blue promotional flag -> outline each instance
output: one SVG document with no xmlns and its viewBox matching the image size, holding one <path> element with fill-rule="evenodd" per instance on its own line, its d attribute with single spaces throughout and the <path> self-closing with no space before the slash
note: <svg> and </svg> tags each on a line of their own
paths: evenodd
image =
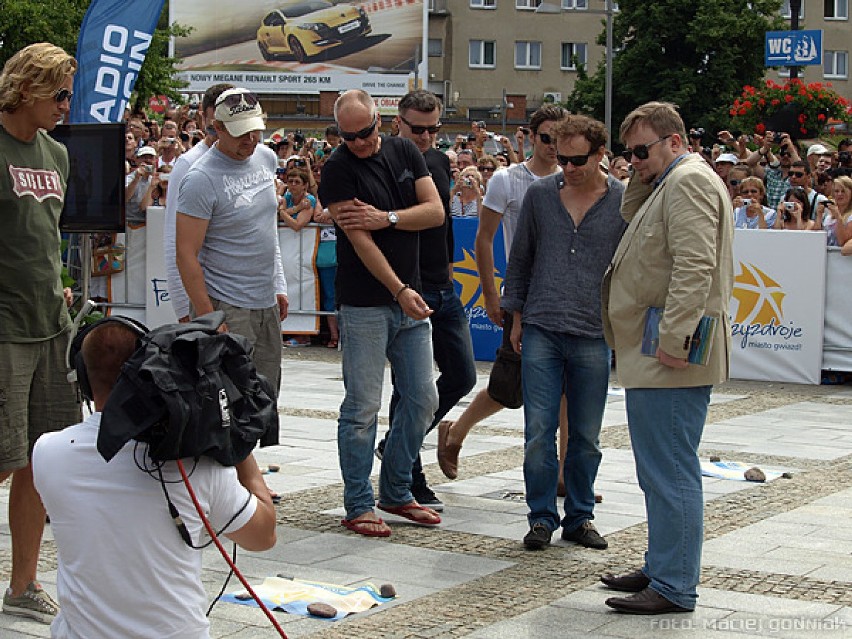
<svg viewBox="0 0 852 639">
<path fill-rule="evenodd" d="M 71 109 L 70 123 L 92 123 L 119 122 L 128 103 L 140 69 L 144 61 L 165 0 L 92 0 L 81 27 L 77 51 L 78 68 L 74 82 L 74 98 Z"/>
</svg>

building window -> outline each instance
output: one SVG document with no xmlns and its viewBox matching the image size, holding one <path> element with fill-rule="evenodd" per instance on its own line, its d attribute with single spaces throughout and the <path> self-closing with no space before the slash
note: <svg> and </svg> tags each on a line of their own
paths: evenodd
<svg viewBox="0 0 852 639">
<path fill-rule="evenodd" d="M 588 8 L 588 0 L 562 0 L 561 5 L 563 9 L 576 10 L 584 10 Z"/>
<path fill-rule="evenodd" d="M 470 40 L 469 45 L 469 67 L 474 68 L 495 68 L 495 41 Z"/>
<path fill-rule="evenodd" d="M 579 65 L 587 65 L 587 47 L 586 43 L 561 43 L 561 53 L 560 66 L 561 70 L 576 71 Z"/>
<path fill-rule="evenodd" d="M 515 68 L 520 69 L 541 69 L 541 42 L 515 41 Z"/>
<path fill-rule="evenodd" d="M 848 53 L 845 51 L 833 51 L 825 50 L 823 54 L 824 77 L 827 79 L 846 79 L 848 76 Z"/>
<path fill-rule="evenodd" d="M 428 57 L 443 57 L 444 53 L 443 48 L 443 40 L 438 38 L 428 38 Z"/>
<path fill-rule="evenodd" d="M 523 10 L 534 10 L 541 5 L 542 0 L 515 0 L 516 5 L 516 9 Z"/>
<path fill-rule="evenodd" d="M 781 13 L 782 17 L 786 19 L 790 19 L 791 15 L 790 0 L 783 0 L 782 2 Z M 803 1 L 800 6 L 799 12 L 799 16 L 800 20 L 804 18 L 804 6 L 805 2 Z"/>
<path fill-rule="evenodd" d="M 843 20 L 848 19 L 848 0 L 824 0 L 824 17 L 827 19 L 834 19 Z"/>
<path fill-rule="evenodd" d="M 496 0 L 470 0 L 470 7 L 480 9 L 496 9 Z"/>
</svg>

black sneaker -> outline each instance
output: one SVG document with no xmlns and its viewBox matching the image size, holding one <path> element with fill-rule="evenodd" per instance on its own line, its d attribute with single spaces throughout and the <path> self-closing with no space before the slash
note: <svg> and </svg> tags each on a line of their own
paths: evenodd
<svg viewBox="0 0 852 639">
<path fill-rule="evenodd" d="M 577 543 L 587 548 L 600 549 L 607 549 L 608 543 L 604 537 L 600 535 L 591 521 L 586 521 L 578 527 L 572 531 L 563 530 L 561 537 L 563 540 Z"/>
<path fill-rule="evenodd" d="M 411 489 L 414 499 L 422 506 L 428 507 L 437 512 L 443 512 L 445 506 L 425 482 L 418 482 L 413 484 Z"/>
<path fill-rule="evenodd" d="M 532 550 L 540 550 L 550 544 L 552 532 L 548 530 L 544 524 L 537 523 L 532 525 L 531 529 L 524 537 L 523 542 L 526 548 Z"/>
</svg>

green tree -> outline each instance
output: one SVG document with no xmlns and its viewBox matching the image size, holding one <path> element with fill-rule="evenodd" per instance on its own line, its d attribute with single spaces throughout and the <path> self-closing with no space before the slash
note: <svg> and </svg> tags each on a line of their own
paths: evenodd
<svg viewBox="0 0 852 639">
<path fill-rule="evenodd" d="M 0 0 L 0 67 L 17 51 L 32 43 L 46 41 L 61 47 L 70 54 L 75 55 L 80 27 L 91 0 L 64 0 L 57 2 L 42 0 Z M 155 95 L 166 95 L 175 100 L 182 99 L 178 91 L 184 84 L 174 78 L 177 59 L 168 56 L 168 43 L 170 36 L 186 36 L 191 29 L 180 25 L 168 23 L 169 5 L 166 1 L 144 63 L 139 73 L 134 92 L 134 106 L 139 107 L 146 105 L 149 97 Z"/>
<path fill-rule="evenodd" d="M 783 29 L 784 22 L 780 15 L 781 0 L 655 0 L 621 0 L 613 22 L 613 40 L 616 53 L 613 62 L 613 135 L 617 136 L 618 129 L 625 116 L 636 107 L 652 99 L 677 103 L 687 127 L 702 127 L 712 132 L 728 127 L 730 105 L 745 85 L 758 83 L 764 74 L 764 32 Z M 581 70 L 574 88 L 566 103 L 567 108 L 604 120 L 605 63 L 601 62 L 593 76 Z M 603 46 L 606 36 L 602 32 L 596 41 Z"/>
</svg>

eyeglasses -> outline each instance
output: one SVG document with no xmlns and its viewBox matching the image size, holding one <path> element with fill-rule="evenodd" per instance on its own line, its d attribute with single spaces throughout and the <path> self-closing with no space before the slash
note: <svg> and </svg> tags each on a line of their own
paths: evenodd
<svg viewBox="0 0 852 639">
<path fill-rule="evenodd" d="M 372 124 L 356 132 L 348 132 L 340 129 L 340 135 L 343 140 L 351 142 L 357 139 L 367 139 L 374 131 L 378 122 L 378 115 L 375 115 Z"/>
<path fill-rule="evenodd" d="M 421 135 L 425 132 L 428 132 L 430 134 L 435 134 L 442 128 L 442 123 L 439 122 L 434 125 L 426 126 L 418 125 L 414 125 L 400 115 L 399 117 L 401 121 L 409 127 L 414 135 Z"/>
<path fill-rule="evenodd" d="M 741 184 L 743 180 L 737 179 L 731 179 L 733 180 L 729 180 L 729 185 L 733 186 L 735 187 L 740 185 Z"/>
<path fill-rule="evenodd" d="M 801 171 L 789 171 L 788 175 L 792 177 L 803 178 L 806 174 L 807 173 Z"/>
<path fill-rule="evenodd" d="M 486 172 L 493 172 L 497 169 L 496 168 L 492 166 L 477 166 L 478 170 L 481 172 L 485 171 Z"/>
<path fill-rule="evenodd" d="M 70 102 L 73 97 L 73 92 L 67 89 L 62 88 L 53 96 L 57 104 L 60 104 L 66 101 L 66 100 Z"/>
<path fill-rule="evenodd" d="M 228 107 L 231 108 L 241 105 L 243 101 L 250 107 L 255 107 L 258 103 L 258 99 L 255 94 L 248 92 L 241 92 L 232 94 L 219 98 L 216 103 L 217 107 L 223 104 Z"/>
<path fill-rule="evenodd" d="M 537 133 L 539 139 L 546 145 L 555 144 L 555 137 L 547 133 Z"/>
<path fill-rule="evenodd" d="M 633 156 L 640 160 L 648 159 L 649 155 L 649 148 L 660 142 L 669 138 L 673 134 L 669 134 L 661 137 L 651 143 L 638 145 L 633 148 L 627 148 L 622 151 L 622 156 L 629 162 L 631 161 Z"/>
<path fill-rule="evenodd" d="M 590 157 L 595 151 L 591 151 L 584 155 L 567 156 L 559 154 L 556 155 L 557 161 L 561 166 L 567 166 L 569 163 L 576 167 L 578 167 L 586 165 Z"/>
</svg>

